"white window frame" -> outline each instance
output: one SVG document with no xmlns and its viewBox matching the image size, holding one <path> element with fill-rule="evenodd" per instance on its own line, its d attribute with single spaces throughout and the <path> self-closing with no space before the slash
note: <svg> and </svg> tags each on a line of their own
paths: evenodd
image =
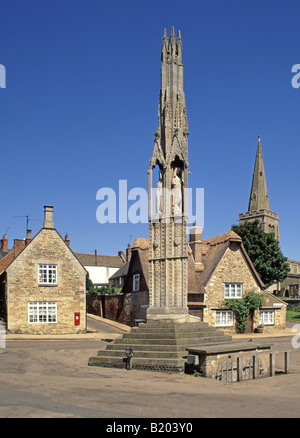
<svg viewBox="0 0 300 438">
<path fill-rule="evenodd" d="M 233 326 L 233 311 L 229 310 L 217 310 L 216 313 L 216 326 L 231 327 Z"/>
<path fill-rule="evenodd" d="M 139 291 L 140 287 L 140 274 L 134 274 L 133 277 L 133 291 Z"/>
<path fill-rule="evenodd" d="M 227 299 L 238 299 L 242 298 L 243 286 L 243 284 L 241 283 L 225 283 L 224 286 L 224 298 Z"/>
<path fill-rule="evenodd" d="M 275 315 L 275 311 L 273 310 L 260 310 L 259 324 L 268 325 L 274 325 Z"/>
<path fill-rule="evenodd" d="M 28 324 L 51 323 L 49 324 L 57 323 L 57 302 L 52 301 L 48 302 L 42 302 L 32 301 L 28 303 Z"/>
<path fill-rule="evenodd" d="M 38 267 L 38 284 L 41 285 L 57 285 L 57 265 L 53 264 L 39 264 Z"/>
</svg>

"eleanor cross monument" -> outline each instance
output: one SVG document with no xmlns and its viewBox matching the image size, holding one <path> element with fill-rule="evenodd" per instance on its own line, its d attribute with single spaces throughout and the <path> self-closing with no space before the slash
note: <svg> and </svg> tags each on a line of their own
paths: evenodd
<svg viewBox="0 0 300 438">
<path fill-rule="evenodd" d="M 155 133 L 153 154 L 149 162 L 148 177 L 149 211 L 149 304 L 147 312 L 147 320 L 154 321 L 166 320 L 182 322 L 193 319 L 188 314 L 187 300 L 188 288 L 188 258 L 187 221 L 188 201 L 187 197 L 188 179 L 188 128 L 185 99 L 183 87 L 182 41 L 180 31 L 176 38 L 173 26 L 169 40 L 165 29 L 162 43 L 161 58 L 161 85 L 158 115 L 159 120 L 158 129 Z M 154 182 L 154 174 L 153 170 L 156 166 L 159 174 L 158 181 Z"/>
</svg>

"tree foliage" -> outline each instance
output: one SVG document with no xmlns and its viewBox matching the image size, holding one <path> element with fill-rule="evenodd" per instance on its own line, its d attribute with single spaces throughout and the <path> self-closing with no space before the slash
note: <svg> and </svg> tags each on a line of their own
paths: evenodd
<svg viewBox="0 0 300 438">
<path fill-rule="evenodd" d="M 268 287 L 276 282 L 282 282 L 287 276 L 290 269 L 286 257 L 284 257 L 281 251 L 280 246 L 273 233 L 265 233 L 260 227 L 258 221 L 250 222 L 238 226 L 234 224 L 231 229 L 236 232 L 242 239 L 245 248 L 255 268 L 259 274 L 266 287 Z"/>
<path fill-rule="evenodd" d="M 113 285 L 106 285 L 108 286 L 103 286 L 98 288 L 98 294 L 110 294 L 108 295 L 116 294 L 120 294 L 121 290 L 121 288 Z"/>
<path fill-rule="evenodd" d="M 88 294 L 89 292 L 89 294 L 97 292 L 98 289 L 97 288 L 93 283 L 89 276 L 89 273 L 87 273 L 86 278 L 86 290 Z"/>
<path fill-rule="evenodd" d="M 118 294 L 121 292 L 121 288 L 118 287 L 113 285 L 97 286 L 95 286 L 89 276 L 89 274 L 87 274 L 86 279 L 86 290 L 88 294 L 92 294 L 95 293 L 103 295 L 106 294 Z"/>
</svg>

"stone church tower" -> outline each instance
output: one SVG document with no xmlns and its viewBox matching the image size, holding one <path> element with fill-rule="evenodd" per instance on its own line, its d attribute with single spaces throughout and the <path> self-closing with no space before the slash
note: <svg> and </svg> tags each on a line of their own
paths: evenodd
<svg viewBox="0 0 300 438">
<path fill-rule="evenodd" d="M 250 196 L 248 210 L 245 214 L 241 213 L 239 215 L 239 224 L 241 225 L 247 222 L 252 222 L 257 219 L 260 225 L 260 226 L 264 232 L 274 234 L 277 241 L 280 242 L 279 229 L 279 218 L 277 213 L 270 211 L 269 199 L 267 190 L 266 177 L 264 167 L 260 135 L 258 136 L 258 144 L 254 169 Z"/>
<path fill-rule="evenodd" d="M 149 162 L 148 177 L 149 209 L 149 307 L 147 313 L 147 320 L 161 320 L 184 321 L 189 319 L 187 303 L 188 283 L 187 203 L 188 173 L 188 128 L 185 99 L 183 87 L 182 41 L 180 31 L 179 31 L 176 39 L 173 26 L 169 40 L 165 29 L 162 43 L 161 60 L 161 86 L 158 115 L 159 120 L 158 129 L 155 133 L 153 154 Z M 158 174 L 157 181 L 154 181 L 154 171 L 155 167 Z"/>
</svg>

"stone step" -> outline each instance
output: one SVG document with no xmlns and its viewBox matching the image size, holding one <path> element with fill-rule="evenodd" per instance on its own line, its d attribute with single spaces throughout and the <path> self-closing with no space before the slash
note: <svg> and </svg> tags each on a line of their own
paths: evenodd
<svg viewBox="0 0 300 438">
<path fill-rule="evenodd" d="M 178 324 L 178 326 L 170 324 L 162 324 L 162 328 L 159 324 L 152 324 L 146 323 L 148 324 L 143 324 L 138 327 L 132 327 L 130 332 L 127 335 L 147 333 L 148 334 L 152 333 L 153 334 L 159 334 L 163 335 L 166 333 L 174 334 L 187 333 L 191 334 L 192 333 L 199 333 L 199 335 L 203 333 L 215 333 L 224 334 L 224 331 L 218 328 L 210 326 L 206 323 L 202 323 Z"/>
<path fill-rule="evenodd" d="M 146 369 L 168 371 L 183 371 L 184 367 L 184 359 L 177 359 L 155 358 L 134 358 L 132 362 L 132 369 Z M 102 357 L 95 356 L 89 359 L 89 365 L 94 366 L 98 366 L 120 368 L 125 368 L 126 364 L 123 360 L 123 358 L 113 357 L 112 356 Z"/>
<path fill-rule="evenodd" d="M 149 350 L 147 351 L 143 350 L 141 351 L 133 350 L 134 359 L 139 358 L 154 358 L 152 357 L 160 358 L 181 359 L 187 356 L 187 351 L 184 349 L 176 351 L 165 351 Z M 99 350 L 97 357 L 119 357 L 126 358 L 125 349 L 120 350 Z"/>
<path fill-rule="evenodd" d="M 212 327 L 205 323 L 201 323 L 179 324 L 162 324 L 156 323 L 158 324 L 150 323 L 143 323 L 136 327 L 132 327 L 131 330 L 134 331 L 154 331 L 161 332 L 165 330 L 172 332 L 188 331 L 199 330 L 204 330 L 208 328 L 211 329 L 217 329 L 214 327 Z"/>
<path fill-rule="evenodd" d="M 160 328 L 173 327 L 180 328 L 184 327 L 201 326 L 208 326 L 210 325 L 206 322 L 199 321 L 189 322 L 173 322 L 169 321 L 167 322 L 149 322 L 141 323 L 140 322 L 139 327 L 146 327 L 144 326 L 152 327 L 156 328 L 156 327 Z"/>
<path fill-rule="evenodd" d="M 211 335 L 217 335 L 221 336 L 225 333 L 210 329 L 205 330 L 196 330 L 188 332 L 189 331 L 179 332 L 172 332 L 166 331 L 162 332 L 144 331 L 136 331 L 124 334 L 123 335 L 123 339 L 142 338 L 148 338 L 157 339 L 170 338 L 191 337 L 189 336 L 196 337 L 207 337 Z"/>
<path fill-rule="evenodd" d="M 184 346 L 178 346 L 177 344 L 169 345 L 161 344 L 163 345 L 143 344 L 134 344 L 134 352 L 153 351 L 161 351 L 170 352 L 183 351 Z M 127 346 L 131 346 L 128 344 L 116 344 L 112 343 L 112 344 L 107 345 L 106 350 L 110 351 L 113 350 L 123 351 L 124 353 L 126 345 Z M 100 351 L 98 352 L 103 351 L 105 350 L 99 350 Z M 197 346 L 199 345 L 198 343 Z"/>
<path fill-rule="evenodd" d="M 182 344 L 190 345 L 197 344 L 195 345 L 210 343 L 218 343 L 224 341 L 228 342 L 232 338 L 222 334 L 221 336 L 215 335 L 216 336 L 198 337 L 194 337 L 188 336 L 172 338 L 171 337 L 165 338 L 137 338 L 133 337 L 128 339 L 129 338 L 119 338 L 115 339 L 114 344 L 131 345 L 142 343 L 152 345 L 184 345 Z"/>
</svg>

